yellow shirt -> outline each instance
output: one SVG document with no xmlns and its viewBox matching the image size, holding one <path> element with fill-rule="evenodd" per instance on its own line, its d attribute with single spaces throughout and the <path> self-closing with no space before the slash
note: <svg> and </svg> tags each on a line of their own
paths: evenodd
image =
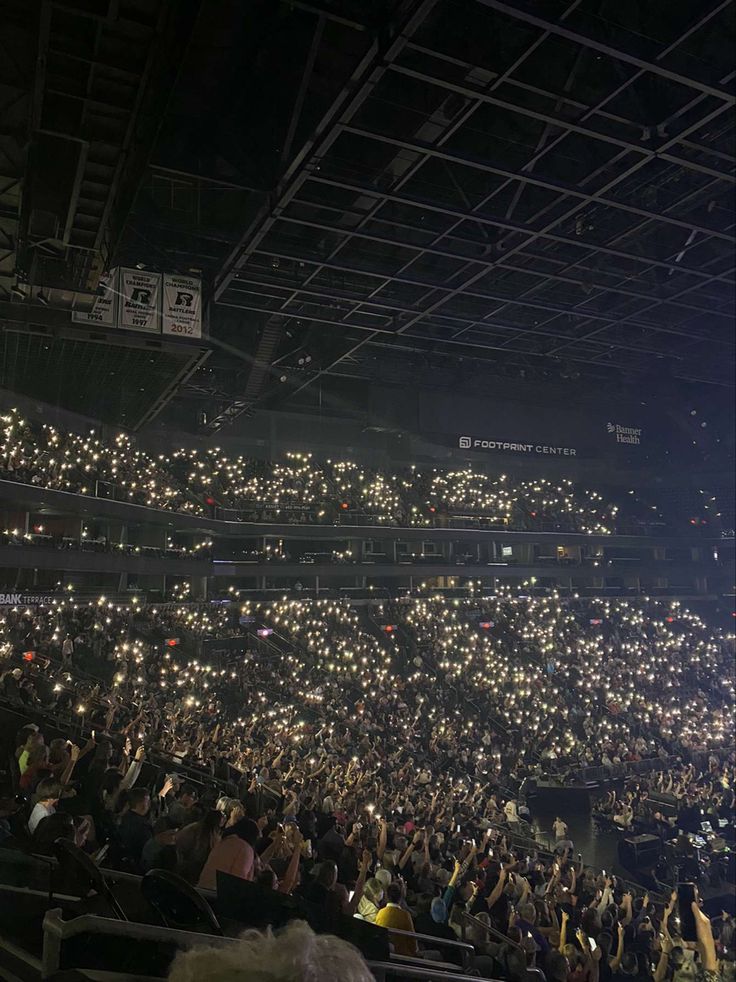
<svg viewBox="0 0 736 982">
<path fill-rule="evenodd" d="M 414 932 L 414 924 L 410 914 L 398 905 L 389 902 L 385 907 L 380 910 L 376 916 L 375 924 L 386 928 Z M 390 940 L 394 947 L 394 953 L 411 956 L 417 954 L 417 945 L 415 939 L 395 934 L 390 936 Z"/>
</svg>

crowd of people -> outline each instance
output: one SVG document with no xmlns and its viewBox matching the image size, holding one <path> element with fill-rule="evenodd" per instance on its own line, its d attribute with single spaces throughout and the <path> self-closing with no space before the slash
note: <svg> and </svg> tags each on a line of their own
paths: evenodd
<svg viewBox="0 0 736 982">
<path fill-rule="evenodd" d="M 514 478 L 502 473 L 491 474 L 473 465 L 444 470 L 431 467 L 398 468 L 390 472 L 349 461 L 315 461 L 310 453 L 286 453 L 284 461 L 266 461 L 244 456 L 229 457 L 218 448 L 177 450 L 168 455 L 153 455 L 138 447 L 128 435 L 120 433 L 108 442 L 92 429 L 86 434 L 63 432 L 48 424 L 36 425 L 11 408 L 0 419 L 0 474 L 3 478 L 52 489 L 119 499 L 155 508 L 204 516 L 221 515 L 243 521 L 270 521 L 303 524 L 365 523 L 423 527 L 440 526 L 456 520 L 497 528 L 556 530 L 613 535 L 617 527 L 619 505 L 606 500 L 599 491 L 583 488 L 566 479 Z M 623 496 L 626 514 L 638 523 L 627 531 L 663 525 L 660 511 L 633 492 Z"/>
<path fill-rule="evenodd" d="M 681 760 L 665 768 L 659 768 L 639 777 L 623 795 L 617 795 L 615 791 L 608 792 L 597 804 L 598 813 L 610 816 L 612 821 L 623 829 L 630 830 L 639 826 L 656 824 L 658 811 L 661 819 L 661 802 L 671 803 L 678 816 L 678 826 L 686 833 L 699 834 L 705 821 L 717 829 L 721 820 L 727 819 L 733 814 L 734 794 L 729 773 L 725 771 L 720 756 L 710 753 L 705 768 L 699 770 L 692 761 Z"/>
<path fill-rule="evenodd" d="M 40 853 L 61 836 L 126 871 L 170 868 L 204 890 L 213 888 L 220 869 L 335 916 L 351 915 L 387 928 L 424 933 L 423 955 L 453 960 L 440 943 L 459 938 L 463 921 L 482 975 L 524 982 L 529 964 L 541 968 L 549 982 L 568 982 L 595 974 L 664 979 L 681 947 L 665 906 L 629 896 L 624 883 L 594 871 L 573 854 L 562 819 L 555 824 L 555 855 L 513 845 L 525 811 L 517 789 L 525 776 L 590 763 L 613 767 L 649 758 L 661 762 L 650 778 L 651 788 L 681 795 L 684 815 L 693 800 L 732 814 L 734 801 L 732 638 L 715 631 L 676 602 L 536 599 L 510 595 L 460 600 L 414 598 L 357 606 L 342 601 L 302 599 L 240 604 L 115 605 L 105 600 L 6 611 L 1 623 L 0 699 L 30 715 L 38 708 L 56 728 L 27 724 L 15 736 L 18 785 L 28 802 L 21 820 L 7 795 L 0 803 L 0 834 L 6 848 L 25 838 Z M 631 785 L 620 801 L 637 812 L 649 787 Z M 389 935 L 397 953 L 417 954 L 415 939 Z M 724 920 L 712 945 L 723 957 L 730 921 Z M 207 655 L 212 641 L 225 646 L 215 658 Z M 181 773 L 208 775 L 202 785 Z"/>
<path fill-rule="evenodd" d="M 78 536 L 59 534 L 52 534 L 44 530 L 43 526 L 38 526 L 36 531 L 26 532 L 16 528 L 0 530 L 0 545 L 19 547 L 37 547 L 66 552 L 80 552 L 98 554 L 109 554 L 143 558 L 153 558 L 210 559 L 212 550 L 212 541 L 207 539 L 194 543 L 190 546 L 168 544 L 164 546 L 115 542 L 104 536 L 91 536 L 83 530 Z"/>
<path fill-rule="evenodd" d="M 71 599 L 35 609 L 7 609 L 0 621 L 7 651 L 28 651 L 71 668 L 77 656 L 63 653 L 65 642 L 87 658 L 85 669 L 108 666 L 120 685 L 118 697 L 157 715 L 165 750 L 177 750 L 176 713 L 192 697 L 208 704 L 208 716 L 234 737 L 240 726 L 259 733 L 258 741 L 273 746 L 286 735 L 298 742 L 300 729 L 349 728 L 356 744 L 367 738 L 374 750 L 400 733 L 420 753 L 499 777 L 521 779 L 534 764 L 615 766 L 623 762 L 733 746 L 733 637 L 713 630 L 677 601 L 537 598 L 509 594 L 483 598 L 417 597 L 352 605 L 349 601 L 305 598 L 264 601 L 146 605 L 137 598 L 127 607 L 104 599 L 79 605 Z M 217 664 L 207 664 L 206 647 L 224 639 L 231 642 Z M 244 770 L 249 748 L 232 747 L 233 765 Z M 235 719 L 226 715 L 230 706 L 241 707 Z M 268 705 L 264 719 L 258 703 Z"/>
</svg>

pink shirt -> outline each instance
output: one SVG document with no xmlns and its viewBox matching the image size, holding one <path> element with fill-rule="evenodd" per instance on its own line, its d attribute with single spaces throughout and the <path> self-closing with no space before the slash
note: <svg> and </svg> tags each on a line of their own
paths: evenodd
<svg viewBox="0 0 736 982">
<path fill-rule="evenodd" d="M 220 840 L 212 849 L 202 871 L 197 885 L 204 889 L 216 890 L 216 874 L 218 870 L 247 880 L 254 880 L 254 872 L 255 854 L 253 849 L 247 842 L 235 835 L 230 835 Z"/>
</svg>

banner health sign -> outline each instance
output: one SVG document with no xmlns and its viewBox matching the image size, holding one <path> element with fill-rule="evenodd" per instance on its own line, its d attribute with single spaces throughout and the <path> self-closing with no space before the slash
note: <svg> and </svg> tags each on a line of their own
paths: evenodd
<svg viewBox="0 0 736 982">
<path fill-rule="evenodd" d="M 72 319 L 75 323 L 93 324 L 146 333 L 201 339 L 201 280 L 196 277 L 134 269 L 119 268 L 100 278 L 99 293 L 90 312 L 72 312 Z"/>
</svg>

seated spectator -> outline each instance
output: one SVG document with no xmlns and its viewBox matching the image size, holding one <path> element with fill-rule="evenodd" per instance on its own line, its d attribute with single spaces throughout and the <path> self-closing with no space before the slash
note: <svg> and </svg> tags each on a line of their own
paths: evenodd
<svg viewBox="0 0 736 982">
<path fill-rule="evenodd" d="M 63 812 L 58 812 L 43 819 L 37 824 L 32 837 L 31 848 L 33 852 L 42 855 L 53 855 L 53 845 L 59 839 L 64 839 L 71 842 L 79 848 L 83 848 L 87 840 L 90 829 L 89 823 L 86 819 L 80 818 L 76 819 L 72 816 Z"/>
<path fill-rule="evenodd" d="M 335 889 L 338 881 L 338 871 L 337 864 L 331 860 L 324 860 L 313 869 L 311 880 L 303 884 L 299 891 L 300 895 L 306 900 L 325 912 L 332 918 L 342 913 L 342 905 L 341 900 Z"/>
<path fill-rule="evenodd" d="M 196 821 L 201 817 L 201 812 L 196 808 L 197 796 L 196 789 L 190 784 L 184 784 L 181 788 L 176 798 L 168 807 L 168 815 L 179 828 L 183 827 Z"/>
<path fill-rule="evenodd" d="M 21 729 L 18 734 L 18 739 L 22 740 L 17 746 L 15 755 L 21 777 L 29 765 L 29 759 L 32 752 L 37 748 L 44 744 L 44 738 L 35 724 L 28 724 Z"/>
<path fill-rule="evenodd" d="M 67 742 L 63 741 L 64 749 L 63 754 L 59 752 L 58 741 L 53 741 L 52 745 L 57 744 L 55 748 L 55 763 L 50 762 L 50 748 L 42 743 L 37 743 L 28 755 L 26 768 L 21 775 L 19 783 L 21 790 L 27 793 L 32 792 L 43 777 L 52 777 L 62 786 L 68 783 L 80 756 L 80 750 L 76 745 L 72 745 L 67 753 Z"/>
<path fill-rule="evenodd" d="M 419 913 L 414 923 L 417 933 L 431 936 L 440 940 L 457 941 L 457 937 L 449 924 L 449 913 L 447 905 L 442 897 L 434 897 L 429 904 L 429 909 Z M 448 962 L 456 962 L 462 965 L 462 957 L 449 948 L 439 948 L 441 955 L 441 960 Z M 427 900 L 430 898 L 421 898 Z"/>
<path fill-rule="evenodd" d="M 28 830 L 32 835 L 35 831 L 37 826 L 44 819 L 55 814 L 61 794 L 61 785 L 54 779 L 50 778 L 41 781 L 37 787 L 36 796 L 36 802 L 30 814 L 28 822 Z"/>
<path fill-rule="evenodd" d="M 178 868 L 181 875 L 189 882 L 195 884 L 199 881 L 204 866 L 215 845 L 220 841 L 225 813 L 219 810 L 209 810 L 201 821 L 192 823 L 179 830 L 176 836 L 176 845 L 178 856 Z"/>
<path fill-rule="evenodd" d="M 224 831 L 220 840 L 215 843 L 205 863 L 197 885 L 202 889 L 216 890 L 216 873 L 220 871 L 251 881 L 255 879 L 256 867 L 256 854 L 255 849 L 260 834 L 257 824 L 248 818 L 242 818 L 231 828 Z"/>
<path fill-rule="evenodd" d="M 177 825 L 169 816 L 162 816 L 153 824 L 152 835 L 142 848 L 140 867 L 144 873 L 152 869 L 162 869 L 174 871 L 177 866 L 176 835 Z"/>
<path fill-rule="evenodd" d="M 224 816 L 224 827 L 230 827 L 237 823 L 240 819 L 246 816 L 245 807 L 239 799 L 224 796 L 219 798 L 216 804 L 216 810 Z"/>
<path fill-rule="evenodd" d="M 109 768 L 104 771 L 100 784 L 101 800 L 102 807 L 108 812 L 113 813 L 117 811 L 123 794 L 131 788 L 139 777 L 144 757 L 143 746 L 137 752 L 135 758 L 129 765 L 124 775 L 118 768 Z"/>
<path fill-rule="evenodd" d="M 379 880 L 375 878 L 371 878 L 366 883 L 364 888 L 363 895 L 359 903 L 357 912 L 355 916 L 375 924 L 376 918 L 383 900 L 384 893 L 383 888 Z"/>
<path fill-rule="evenodd" d="M 51 771 L 49 765 L 49 747 L 43 743 L 36 743 L 29 752 L 23 754 L 26 766 L 22 770 L 19 782 L 19 789 L 25 793 L 31 793 L 42 778 L 51 776 Z"/>
<path fill-rule="evenodd" d="M 338 865 L 332 860 L 323 860 L 312 870 L 313 876 L 311 880 L 303 884 L 298 892 L 305 899 L 323 911 L 329 921 L 337 918 L 342 915 L 353 916 L 358 908 L 362 897 L 368 870 L 372 857 L 370 851 L 364 849 L 353 896 L 351 900 L 344 885 L 338 882 Z"/>
<path fill-rule="evenodd" d="M 13 842 L 15 838 L 10 819 L 17 814 L 21 806 L 12 795 L 0 793 L 0 848 L 4 845 L 8 845 Z"/>
<path fill-rule="evenodd" d="M 516 924 L 521 933 L 522 937 L 529 936 L 533 939 L 536 945 L 542 953 L 546 955 L 550 947 L 547 939 L 536 926 L 537 916 L 536 908 L 534 903 L 529 902 L 519 905 L 519 915 Z"/>
<path fill-rule="evenodd" d="M 401 906 L 402 896 L 402 889 L 400 883 L 392 882 L 386 890 L 387 905 L 378 912 L 375 921 L 377 925 L 385 928 L 411 932 L 415 930 L 411 914 Z M 390 939 L 396 953 L 402 955 L 415 956 L 418 950 L 416 940 L 402 935 L 391 934 Z"/>
</svg>

